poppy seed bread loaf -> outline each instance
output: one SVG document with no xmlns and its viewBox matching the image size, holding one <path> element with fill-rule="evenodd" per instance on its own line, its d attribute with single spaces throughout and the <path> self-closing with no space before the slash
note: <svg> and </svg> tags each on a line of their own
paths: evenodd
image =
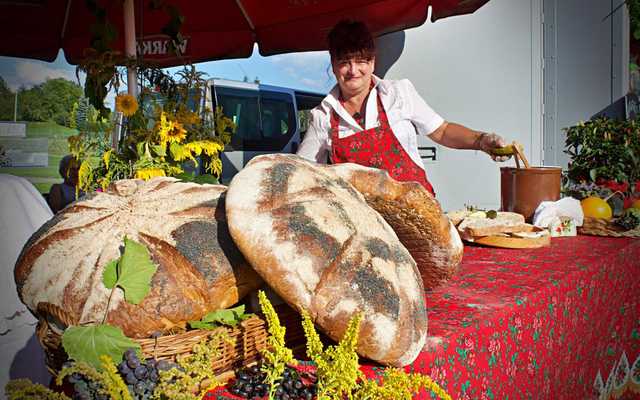
<svg viewBox="0 0 640 400">
<path fill-rule="evenodd" d="M 402 182 L 394 180 L 386 171 L 350 163 L 331 165 L 332 171 L 350 183 L 363 194 L 368 204 L 381 214 L 394 230 L 400 240 L 410 253 L 415 261 L 422 277 L 425 290 L 430 290 L 442 284 L 455 274 L 462 259 L 464 247 L 456 227 L 443 212 L 438 201 L 417 182 Z"/>
<path fill-rule="evenodd" d="M 248 261 L 276 293 L 297 310 L 305 309 L 323 332 L 336 341 L 342 337 L 350 319 L 358 312 L 363 313 L 358 345 L 358 354 L 388 365 L 401 366 L 409 364 L 417 357 L 426 340 L 427 318 L 423 286 L 415 263 L 392 229 L 376 211 L 368 206 L 363 196 L 329 167 L 309 162 L 297 156 L 273 154 L 254 158 L 232 181 L 228 189 L 226 206 L 229 229 L 236 244 Z"/>
</svg>

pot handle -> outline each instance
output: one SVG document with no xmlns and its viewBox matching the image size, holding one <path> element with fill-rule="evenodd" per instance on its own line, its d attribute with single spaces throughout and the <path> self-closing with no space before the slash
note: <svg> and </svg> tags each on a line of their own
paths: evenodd
<svg viewBox="0 0 640 400">
<path fill-rule="evenodd" d="M 530 165 L 524 153 L 524 150 L 523 145 L 518 142 L 514 141 L 513 143 L 514 153 L 514 157 L 516 164 L 517 168 L 521 168 L 520 167 L 518 159 L 522 160 L 523 164 L 526 169 L 530 168 Z"/>
</svg>

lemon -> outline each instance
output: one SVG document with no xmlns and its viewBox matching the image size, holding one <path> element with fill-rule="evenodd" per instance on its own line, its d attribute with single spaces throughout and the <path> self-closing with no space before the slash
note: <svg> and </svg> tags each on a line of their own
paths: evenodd
<svg viewBox="0 0 640 400">
<path fill-rule="evenodd" d="M 604 200 L 598 197 L 593 196 L 585 198 L 581 202 L 581 204 L 583 211 L 585 217 L 598 218 L 609 220 L 612 218 L 612 210 L 608 203 Z"/>
</svg>

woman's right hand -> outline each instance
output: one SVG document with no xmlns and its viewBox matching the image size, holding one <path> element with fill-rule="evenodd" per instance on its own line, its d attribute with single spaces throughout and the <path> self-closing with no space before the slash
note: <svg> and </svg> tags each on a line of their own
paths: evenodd
<svg viewBox="0 0 640 400">
<path fill-rule="evenodd" d="M 478 149 L 488 154 L 494 161 L 499 162 L 503 162 L 508 160 L 512 155 L 498 155 L 493 152 L 493 150 L 505 147 L 507 144 L 504 139 L 500 136 L 494 133 L 482 133 L 478 139 Z"/>
</svg>

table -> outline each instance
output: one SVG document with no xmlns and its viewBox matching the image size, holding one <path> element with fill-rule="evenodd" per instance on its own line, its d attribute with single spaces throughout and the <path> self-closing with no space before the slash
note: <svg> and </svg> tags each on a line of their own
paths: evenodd
<svg viewBox="0 0 640 400">
<path fill-rule="evenodd" d="M 518 250 L 466 246 L 459 273 L 444 285 L 426 293 L 429 323 L 427 345 L 407 371 L 428 374 L 455 399 L 608 399 L 614 396 L 625 399 L 640 398 L 640 239 L 580 236 L 565 238 L 554 238 L 549 248 Z M 209 399 L 237 399 L 221 389 L 206 394 Z M 362 368 L 368 375 L 380 374 L 380 367 L 366 361 Z M 431 399 L 430 395 L 421 392 L 415 399 Z"/>
</svg>

